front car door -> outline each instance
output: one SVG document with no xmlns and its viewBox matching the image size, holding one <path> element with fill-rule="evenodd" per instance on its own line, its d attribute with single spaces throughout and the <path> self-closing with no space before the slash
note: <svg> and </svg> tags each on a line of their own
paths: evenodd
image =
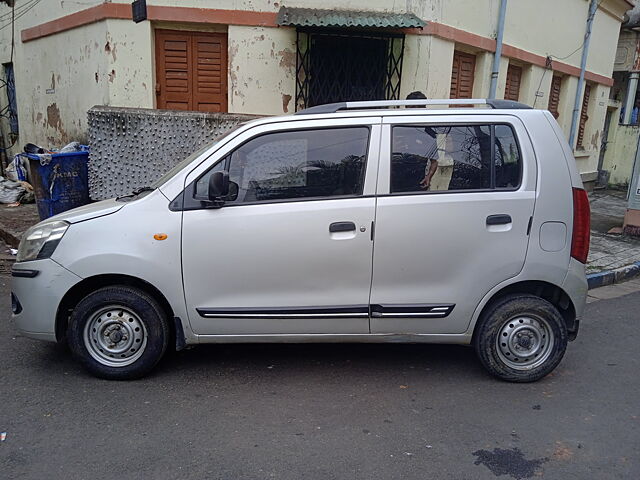
<svg viewBox="0 0 640 480">
<path fill-rule="evenodd" d="M 188 175 L 184 194 L 182 256 L 185 297 L 192 329 L 198 334 L 210 335 L 327 334 L 360 334 L 369 332 L 368 304 L 372 269 L 372 243 L 370 231 L 375 209 L 375 182 L 381 126 L 379 117 L 327 121 L 298 121 L 262 125 L 246 131 L 215 155 L 216 160 L 206 162 Z M 226 170 L 238 193 L 221 208 L 212 208 L 199 198 L 205 198 L 209 175 L 216 170 Z"/>
<path fill-rule="evenodd" d="M 533 150 L 523 125 L 515 116 L 468 115 L 385 117 L 381 146 L 375 233 L 373 277 L 371 297 L 371 333 L 457 334 L 465 332 L 475 309 L 485 294 L 499 283 L 518 274 L 523 267 L 528 243 L 528 225 L 534 209 L 536 166 Z"/>
</svg>

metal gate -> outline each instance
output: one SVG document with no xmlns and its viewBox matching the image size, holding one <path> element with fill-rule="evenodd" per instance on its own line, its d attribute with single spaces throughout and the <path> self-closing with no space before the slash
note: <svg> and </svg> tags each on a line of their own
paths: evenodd
<svg viewBox="0 0 640 480">
<path fill-rule="evenodd" d="M 319 104 L 345 101 L 399 99 L 404 46 L 404 35 L 383 32 L 379 33 L 323 30 L 297 30 L 296 100 L 296 111 Z"/>
</svg>

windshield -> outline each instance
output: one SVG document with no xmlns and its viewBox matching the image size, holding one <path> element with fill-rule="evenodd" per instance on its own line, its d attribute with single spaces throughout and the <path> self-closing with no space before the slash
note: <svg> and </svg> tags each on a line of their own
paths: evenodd
<svg viewBox="0 0 640 480">
<path fill-rule="evenodd" d="M 159 187 L 165 183 L 186 167 L 203 153 L 228 136 L 246 124 L 248 122 L 242 122 L 214 139 L 211 143 L 206 144 L 177 164 L 158 179 L 150 185 L 154 189 Z"/>
</svg>

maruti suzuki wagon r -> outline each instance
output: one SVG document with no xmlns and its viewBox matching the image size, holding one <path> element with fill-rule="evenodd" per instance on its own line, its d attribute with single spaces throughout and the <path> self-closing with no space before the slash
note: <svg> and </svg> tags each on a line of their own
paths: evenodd
<svg viewBox="0 0 640 480">
<path fill-rule="evenodd" d="M 129 379 L 147 375 L 167 350 L 205 343 L 258 342 L 422 342 L 472 345 L 484 367 L 494 376 L 513 382 L 533 382 L 549 373 L 560 363 L 569 341 L 576 337 L 586 298 L 585 264 L 589 246 L 589 204 L 570 148 L 552 114 L 513 102 L 494 100 L 416 100 L 408 101 L 354 102 L 317 106 L 289 116 L 264 118 L 241 125 L 183 161 L 152 185 L 131 194 L 68 211 L 37 224 L 24 235 L 12 273 L 12 309 L 16 327 L 27 337 L 68 343 L 74 356 L 94 375 L 111 379 Z"/>
</svg>

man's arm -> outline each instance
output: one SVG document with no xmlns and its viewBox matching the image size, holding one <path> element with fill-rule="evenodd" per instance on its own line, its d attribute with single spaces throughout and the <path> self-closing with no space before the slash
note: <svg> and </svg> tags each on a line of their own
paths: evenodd
<svg viewBox="0 0 640 480">
<path fill-rule="evenodd" d="M 431 159 L 428 172 L 425 172 L 425 176 L 424 178 L 420 183 L 423 189 L 429 189 L 432 177 L 433 177 L 437 169 L 438 165 L 438 161 L 434 159 Z"/>
</svg>

